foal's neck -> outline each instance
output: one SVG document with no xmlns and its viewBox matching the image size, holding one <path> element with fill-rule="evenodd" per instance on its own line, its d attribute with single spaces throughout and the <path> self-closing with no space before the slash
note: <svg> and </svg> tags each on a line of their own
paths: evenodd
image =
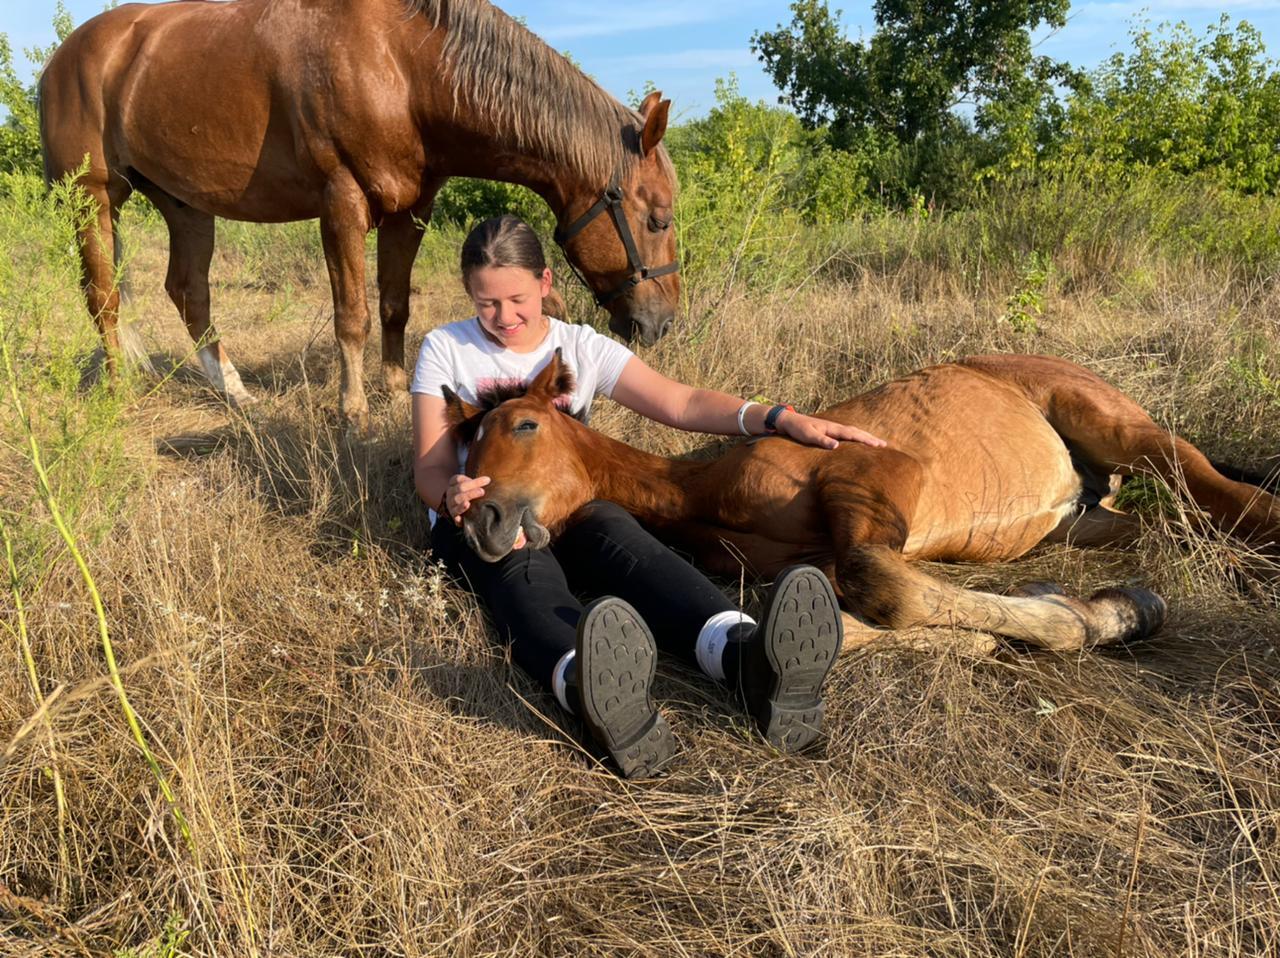
<svg viewBox="0 0 1280 958">
<path fill-rule="evenodd" d="M 653 455 L 584 427 L 589 452 L 584 457 L 591 465 L 595 497 L 616 502 L 643 522 L 663 524 L 708 517 L 704 515 L 706 503 L 701 502 L 701 477 L 715 462 L 679 460 Z"/>
</svg>

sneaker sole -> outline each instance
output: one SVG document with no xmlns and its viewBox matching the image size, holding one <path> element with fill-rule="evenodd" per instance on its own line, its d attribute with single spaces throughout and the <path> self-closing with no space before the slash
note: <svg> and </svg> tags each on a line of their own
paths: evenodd
<svg viewBox="0 0 1280 958">
<path fill-rule="evenodd" d="M 654 706 L 650 694 L 656 667 L 656 646 L 648 629 L 630 604 L 618 599 L 603 599 L 587 608 L 579 625 L 578 658 L 579 693 L 585 722 L 598 741 L 603 745 L 625 778 L 651 776 L 669 761 L 676 748 L 669 726 Z"/>
<path fill-rule="evenodd" d="M 842 626 L 836 596 L 826 576 L 810 566 L 785 570 L 774 583 L 772 599 L 765 602 L 769 610 L 764 623 L 764 652 L 775 677 L 768 698 L 758 703 L 753 711 L 760 730 L 769 743 L 784 751 L 796 751 L 809 745 L 821 735 L 824 712 L 822 686 L 839 653 L 842 642 Z"/>
</svg>

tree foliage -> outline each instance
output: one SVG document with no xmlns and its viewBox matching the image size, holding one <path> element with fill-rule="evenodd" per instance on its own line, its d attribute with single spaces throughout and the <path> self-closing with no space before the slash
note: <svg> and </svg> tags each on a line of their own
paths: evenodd
<svg viewBox="0 0 1280 958">
<path fill-rule="evenodd" d="M 799 0 L 792 4 L 792 23 L 753 35 L 752 46 L 789 105 L 811 126 L 829 122 L 835 130 L 869 128 L 892 134 L 903 143 L 952 133 L 963 123 L 954 110 L 963 103 L 972 106 L 979 130 L 1016 123 L 1026 126 L 1040 104 L 1051 97 L 1053 83 L 1077 83 L 1079 75 L 1067 66 L 1033 54 L 1030 32 L 1042 24 L 1060 28 L 1064 24 L 1070 0 L 1005 0 L 977 3 L 966 0 L 879 0 L 873 5 L 877 29 L 868 40 L 850 40 L 824 0 Z"/>
<path fill-rule="evenodd" d="M 0 105 L 8 114 L 0 125 L 0 172 L 17 172 L 40 173 L 42 168 L 36 85 L 23 83 L 15 66 L 13 50 L 7 35 L 0 33 Z M 74 27 L 73 21 L 62 3 L 58 0 L 53 21 L 57 41 L 48 47 L 24 50 L 26 58 L 39 70 Z"/>
<path fill-rule="evenodd" d="M 1185 23 L 1163 24 L 1154 30 L 1142 23 L 1132 31 L 1133 51 L 1112 55 L 1091 77 L 1090 89 L 1072 98 L 1057 153 L 1067 158 L 1090 157 L 1095 164 L 1117 168 L 1139 166 L 1176 173 L 1206 176 L 1227 187 L 1246 192 L 1274 192 L 1280 184 L 1280 73 L 1275 62 L 1267 58 L 1260 33 L 1245 21 L 1232 27 L 1226 15 L 1201 38 Z"/>
</svg>

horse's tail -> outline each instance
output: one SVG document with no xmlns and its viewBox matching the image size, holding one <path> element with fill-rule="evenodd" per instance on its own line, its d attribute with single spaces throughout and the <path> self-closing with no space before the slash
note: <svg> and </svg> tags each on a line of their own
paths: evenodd
<svg viewBox="0 0 1280 958">
<path fill-rule="evenodd" d="M 136 323 L 120 323 L 117 329 L 122 360 L 127 367 L 139 370 L 145 374 L 153 377 L 157 375 L 157 371 L 150 357 L 149 351 L 139 331 Z M 113 224 L 112 234 L 113 250 L 114 280 L 122 300 L 127 301 L 131 292 L 124 264 L 124 246 L 122 234 L 118 222 Z"/>
<path fill-rule="evenodd" d="M 1233 465 L 1215 460 L 1211 460 L 1212 466 L 1222 475 L 1231 480 L 1252 485 L 1272 494 L 1280 493 L 1280 467 L 1274 467 L 1266 474 L 1246 470 Z"/>
</svg>

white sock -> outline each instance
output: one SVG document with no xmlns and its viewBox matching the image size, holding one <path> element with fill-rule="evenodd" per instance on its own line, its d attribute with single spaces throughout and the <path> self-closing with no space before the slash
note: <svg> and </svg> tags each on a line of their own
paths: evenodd
<svg viewBox="0 0 1280 958">
<path fill-rule="evenodd" d="M 736 610 L 729 610 L 712 616 L 706 622 L 699 633 L 695 648 L 697 663 L 706 675 L 717 681 L 725 681 L 725 675 L 722 658 L 729 639 L 730 628 L 739 624 L 754 625 L 756 621 L 746 614 Z"/>
<path fill-rule="evenodd" d="M 576 713 L 576 709 L 568 700 L 566 676 L 568 669 L 576 657 L 576 649 L 571 649 L 560 658 L 553 669 L 552 680 L 552 689 L 556 698 L 563 708 L 571 713 Z"/>
</svg>

